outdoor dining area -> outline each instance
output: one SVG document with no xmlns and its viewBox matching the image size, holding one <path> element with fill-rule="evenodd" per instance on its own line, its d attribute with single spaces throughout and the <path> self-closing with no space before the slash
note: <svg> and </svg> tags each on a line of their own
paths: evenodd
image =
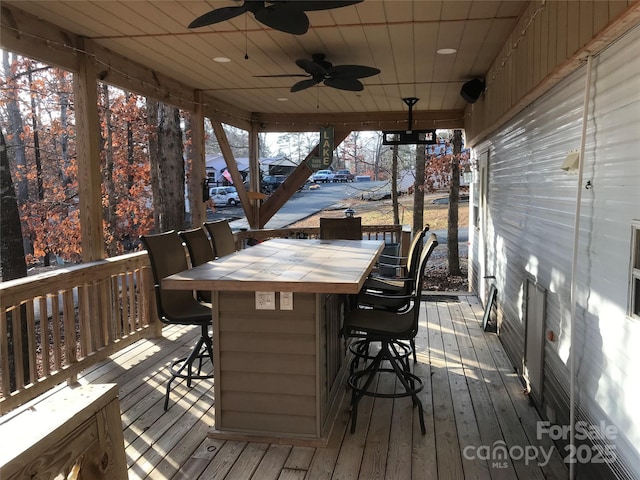
<svg viewBox="0 0 640 480">
<path fill-rule="evenodd" d="M 78 329 L 77 353 L 51 324 L 54 348 L 39 343 L 28 366 L 15 362 L 20 372 L 38 362 L 44 374 L 35 385 L 21 385 L 13 395 L 3 394 L 3 405 L 24 403 L 2 417 L 1 432 L 15 434 L 29 417 L 53 411 L 60 418 L 60 401 L 79 409 L 63 423 L 33 432 L 2 455 L 2 478 L 30 478 L 47 470 L 51 475 L 94 472 L 93 478 L 204 478 L 227 479 L 309 478 L 565 478 L 565 466 L 551 442 L 537 434 L 538 415 L 527 398 L 496 335 L 482 330 L 483 309 L 476 297 L 463 291 L 450 294 L 422 291 L 422 279 L 429 274 L 429 259 L 439 242 L 428 226 L 414 235 L 398 227 L 363 227 L 356 218 L 346 217 L 338 228 L 328 220 L 312 232 L 270 231 L 272 238 L 250 239 L 234 234 L 226 221 L 209 222 L 187 231 L 173 231 L 141 237 L 146 250 L 135 255 L 138 272 L 124 272 L 110 278 L 111 294 L 120 294 L 121 309 L 112 309 L 107 324 L 101 327 L 83 321 L 83 300 L 93 294 L 79 289 L 78 322 L 63 318 L 64 329 Z M 92 446 L 76 446 L 79 428 L 67 426 L 88 412 L 99 420 Z M 41 313 L 27 307 L 28 324 L 42 328 L 48 303 L 40 301 Z M 63 457 L 44 467 L 38 448 L 54 448 Z M 65 371 L 75 374 L 37 397 L 37 384 L 58 383 Z M 73 315 L 73 294 L 63 293 L 62 315 Z M 382 253 L 390 243 L 401 244 L 400 257 Z M 9 288 L 2 301 L 21 298 Z M 379 274 L 383 266 L 392 266 L 392 276 Z"/>
</svg>

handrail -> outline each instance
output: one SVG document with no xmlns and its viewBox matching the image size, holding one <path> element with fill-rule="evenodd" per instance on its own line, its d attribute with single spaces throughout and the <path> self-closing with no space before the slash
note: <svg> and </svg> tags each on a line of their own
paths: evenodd
<svg viewBox="0 0 640 480">
<path fill-rule="evenodd" d="M 153 284 L 146 252 L 139 252 L 103 260 L 64 268 L 28 277 L 0 283 L 0 414 L 5 412 L 33 398 L 64 381 L 73 382 L 81 371 L 143 337 L 159 335 L 161 326 L 155 311 Z"/>
<path fill-rule="evenodd" d="M 84 264 L 67 267 L 15 280 L 0 282 L 0 415 L 32 399 L 63 382 L 74 383 L 80 372 L 141 338 L 161 336 L 162 324 L 157 317 L 152 277 L 147 253 L 143 251 Z M 318 238 L 319 227 L 243 231 L 235 234 L 237 245 L 241 248 L 271 238 Z M 408 241 L 401 225 L 363 225 L 363 238 L 377 239 L 404 244 Z"/>
</svg>

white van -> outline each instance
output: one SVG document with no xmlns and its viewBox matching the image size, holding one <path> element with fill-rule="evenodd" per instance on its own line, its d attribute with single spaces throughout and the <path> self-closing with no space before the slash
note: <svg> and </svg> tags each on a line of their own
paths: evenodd
<svg viewBox="0 0 640 480">
<path fill-rule="evenodd" d="M 240 201 L 235 187 L 228 186 L 226 187 L 211 187 L 209 191 L 210 198 L 214 201 L 216 205 L 220 206 L 225 205 L 238 205 Z"/>
</svg>

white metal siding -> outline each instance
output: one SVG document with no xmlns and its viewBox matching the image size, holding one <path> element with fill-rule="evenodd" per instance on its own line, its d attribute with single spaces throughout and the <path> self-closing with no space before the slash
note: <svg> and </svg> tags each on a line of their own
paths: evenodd
<svg viewBox="0 0 640 480">
<path fill-rule="evenodd" d="M 619 478 L 640 478 L 640 410 L 637 406 L 640 395 L 640 323 L 626 317 L 632 219 L 640 219 L 640 62 L 636 54 L 640 49 L 640 26 L 636 28 L 593 60 L 593 68 L 583 182 L 591 181 L 591 187 L 582 192 L 577 293 L 576 345 L 578 373 L 579 417 L 591 423 L 601 421 L 618 427 L 620 433 L 614 442 L 621 461 L 612 468 Z M 586 70 L 582 68 L 528 108 L 488 140 L 490 146 L 488 227 L 486 232 L 487 252 L 487 275 L 496 275 L 501 338 L 516 367 L 521 370 L 524 344 L 524 287 L 527 273 L 547 290 L 546 329 L 555 332 L 556 342 L 546 342 L 543 411 L 549 407 L 557 416 L 558 423 L 568 423 L 569 372 L 567 367 L 571 336 L 569 325 L 572 252 L 577 176 L 566 174 L 561 168 L 568 151 L 579 149 Z M 481 270 L 474 257 L 472 276 Z"/>
</svg>

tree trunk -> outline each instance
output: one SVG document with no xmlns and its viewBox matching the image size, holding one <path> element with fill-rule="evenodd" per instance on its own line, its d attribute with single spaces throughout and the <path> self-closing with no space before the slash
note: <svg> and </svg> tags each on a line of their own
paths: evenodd
<svg viewBox="0 0 640 480">
<path fill-rule="evenodd" d="M 117 223 L 117 218 L 116 211 L 117 203 L 116 192 L 113 177 L 113 172 L 115 167 L 114 162 L 113 137 L 109 91 L 107 84 L 102 84 L 102 93 L 104 113 L 105 129 L 105 135 L 102 140 L 104 155 L 104 168 L 103 173 L 105 192 L 107 199 L 106 211 L 104 217 L 106 221 L 108 236 L 106 244 L 106 252 L 108 257 L 116 256 L 118 252 Z"/>
<path fill-rule="evenodd" d="M 20 203 L 26 202 L 29 198 L 28 187 L 26 152 L 24 140 L 25 131 L 24 133 L 23 121 L 17 99 L 14 81 L 12 74 L 11 62 L 8 51 L 3 50 L 3 67 L 5 74 L 6 87 L 3 94 L 5 97 L 8 125 L 7 136 L 6 140 L 12 146 L 16 165 L 16 191 L 17 201 Z"/>
<path fill-rule="evenodd" d="M 459 160 L 462 147 L 462 130 L 455 130 L 453 137 L 453 154 L 451 162 L 451 183 L 449 195 L 448 226 L 448 256 L 449 274 L 455 276 L 461 276 L 462 274 L 460 267 L 458 241 L 458 216 L 459 194 L 460 183 Z"/>
<path fill-rule="evenodd" d="M 31 94 L 31 115 L 34 143 L 34 152 L 36 168 L 37 192 L 37 197 L 41 202 L 44 198 L 44 192 L 42 168 L 39 135 L 39 131 L 37 127 L 38 112 L 36 102 L 36 95 Z M 29 90 L 33 92 L 34 90 L 31 66 L 29 66 L 28 76 Z"/>
<path fill-rule="evenodd" d="M 71 165 L 71 161 L 68 150 L 68 121 L 69 99 L 66 86 L 66 77 L 63 75 L 60 76 L 60 118 L 62 133 L 60 140 L 62 165 L 61 174 L 63 180 L 62 184 L 67 188 L 71 184 L 71 179 L 69 173 L 69 169 Z"/>
<path fill-rule="evenodd" d="M 202 197 L 201 192 L 193 191 L 192 188 L 188 188 L 188 198 L 186 198 L 185 203 L 188 202 L 189 206 L 189 211 L 191 212 L 189 224 L 192 226 L 198 226 L 193 224 L 193 214 L 200 206 L 202 202 Z M 185 149 L 185 157 L 187 161 L 186 169 L 188 173 L 188 178 L 190 178 L 193 173 L 193 150 L 191 141 L 187 141 Z M 185 116 L 185 130 L 190 139 L 192 138 L 191 133 L 192 128 L 191 123 L 192 117 L 190 113 Z M 192 187 L 192 183 L 190 180 L 187 184 Z"/>
<path fill-rule="evenodd" d="M 424 189 L 425 179 L 426 147 L 425 145 L 416 145 L 416 156 L 414 194 L 414 200 L 413 223 L 412 230 L 414 234 L 422 230 L 424 223 Z"/>
<path fill-rule="evenodd" d="M 0 131 L 0 210 L 2 214 L 0 218 L 0 263 L 0 280 L 5 281 L 26 277 L 27 271 L 21 225 L 16 194 L 12 179 L 4 134 Z M 27 322 L 19 322 L 22 327 L 21 332 L 13 332 L 14 323 L 11 317 L 16 311 L 7 312 L 7 342 L 9 362 L 9 391 L 4 391 L 5 396 L 16 388 L 15 367 L 15 356 L 20 352 L 15 352 L 13 339 L 16 334 L 22 335 L 24 350 L 22 354 L 22 360 L 24 367 L 24 384 L 30 383 L 28 345 L 26 328 Z M 20 310 L 21 319 L 26 317 L 26 305 L 23 304 Z"/>
<path fill-rule="evenodd" d="M 156 228 L 161 232 L 173 229 L 180 230 L 185 228 L 185 197 L 184 193 L 185 175 L 183 153 L 182 132 L 180 126 L 180 113 L 178 108 L 158 103 L 157 114 L 157 143 L 155 153 L 155 162 L 153 152 L 150 148 L 152 162 L 151 167 L 152 172 L 156 171 L 158 185 L 157 196 L 154 191 L 154 203 L 159 214 L 158 221 Z"/>
<path fill-rule="evenodd" d="M 398 190 L 398 145 L 394 145 L 392 155 L 392 171 L 391 190 L 393 210 L 393 218 L 394 224 L 400 224 L 399 213 Z"/>
<path fill-rule="evenodd" d="M 160 232 L 160 219 L 162 215 L 161 209 L 163 204 L 162 199 L 162 194 L 160 190 L 159 171 L 159 166 L 158 129 L 158 116 L 159 102 L 149 98 L 146 99 L 147 115 L 147 122 L 150 131 L 148 136 L 150 167 L 150 174 L 152 191 L 154 222 L 154 232 Z"/>
</svg>

